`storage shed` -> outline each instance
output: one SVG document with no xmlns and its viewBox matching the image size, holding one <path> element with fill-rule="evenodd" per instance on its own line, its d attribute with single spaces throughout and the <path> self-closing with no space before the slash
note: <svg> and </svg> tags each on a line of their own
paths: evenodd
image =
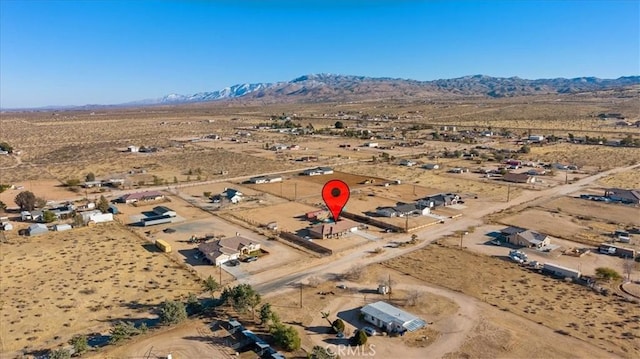
<svg viewBox="0 0 640 359">
<path fill-rule="evenodd" d="M 44 224 L 38 223 L 37 223 L 30 225 L 27 229 L 27 234 L 30 236 L 34 236 L 46 233 L 48 232 L 48 228 Z"/>
<path fill-rule="evenodd" d="M 68 224 L 58 224 L 53 227 L 54 232 L 55 231 L 62 231 L 71 230 L 72 228 L 72 226 Z"/>
</svg>

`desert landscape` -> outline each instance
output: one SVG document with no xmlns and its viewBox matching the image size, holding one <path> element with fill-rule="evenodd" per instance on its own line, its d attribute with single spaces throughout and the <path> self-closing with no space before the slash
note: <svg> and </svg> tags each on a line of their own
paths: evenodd
<svg viewBox="0 0 640 359">
<path fill-rule="evenodd" d="M 444 108 L 439 105 L 385 105 L 384 114 L 398 113 L 394 123 L 343 119 L 346 127 L 365 126 L 382 138 L 403 131 L 402 139 L 376 141 L 347 138 L 343 133 L 292 135 L 258 127 L 273 113 L 296 112 L 296 122 L 333 130 L 336 120 L 317 117 L 325 107 L 296 105 L 241 108 L 195 105 L 151 111 L 116 110 L 93 114 L 80 111 L 3 113 L 3 139 L 15 143 L 19 153 L 3 157 L 1 183 L 9 185 L 0 195 L 15 230 L 2 232 L 2 288 L 3 298 L 2 354 L 11 357 L 67 347 L 74 335 L 88 335 L 94 357 L 117 357 L 130 353 L 185 356 L 214 351 L 223 356 L 233 354 L 207 325 L 207 316 L 188 320 L 196 326 L 157 327 L 157 307 L 167 300 L 185 301 L 190 294 L 206 298 L 202 283 L 208 276 L 229 287 L 244 282 L 258 287 L 283 320 L 298 332 L 304 351 L 317 346 L 340 348 L 348 340 L 334 340 L 320 312 L 328 312 L 348 323 L 344 335 L 354 335 L 364 322 L 352 318 L 355 309 L 383 299 L 427 320 L 431 324 L 400 339 L 373 336 L 369 342 L 381 358 L 402 352 L 404 357 L 504 357 L 540 355 L 557 356 L 634 357 L 639 354 L 635 306 L 633 278 L 638 278 L 637 264 L 628 273 L 631 279 L 623 293 L 611 282 L 615 297 L 606 297 L 582 286 L 554 279 L 512 263 L 507 256 L 491 256 L 471 233 L 464 251 L 457 248 L 457 236 L 483 224 L 525 227 L 555 237 L 560 250 L 588 245 L 596 257 L 599 244 L 611 241 L 611 233 L 640 227 L 638 207 L 583 199 L 580 195 L 601 196 L 607 188 L 638 188 L 639 149 L 562 143 L 536 143 L 528 153 L 517 154 L 518 160 L 541 173 L 543 166 L 552 167 L 533 184 L 508 183 L 479 172 L 503 168 L 502 152 L 520 149 L 523 143 L 503 136 L 478 137 L 476 144 L 440 141 L 432 136 L 440 127 L 437 121 L 402 120 L 408 113 L 447 118 L 447 126 L 489 127 L 518 131 L 537 119 L 537 110 L 511 100 L 496 100 L 493 108 L 469 112 L 472 103 Z M 63 202 L 96 203 L 104 195 L 117 209 L 113 222 L 31 237 L 17 234 L 29 229 L 29 221 L 20 219 L 16 195 L 30 190 L 52 208 Z M 329 179 L 344 180 L 353 193 L 344 211 L 373 219 L 345 239 L 313 240 L 311 247 L 278 237 L 281 232 L 303 234 L 312 224 L 304 215 L 324 210 L 320 190 Z M 189 238 L 225 238 L 236 234 L 260 242 L 268 254 L 254 263 L 217 267 L 202 262 L 198 248 Z M 375 209 L 414 201 L 441 193 L 457 194 L 460 204 L 431 208 L 431 216 L 376 218 Z M 116 322 L 149 323 L 151 331 L 123 344 L 102 346 Z M 541 127 L 560 137 L 581 130 L 597 131 L 596 120 L 586 120 L 578 129 L 572 120 L 547 119 Z M 272 344 L 268 328 L 253 318 L 229 310 L 211 312 L 213 320 L 223 323 L 227 315 L 237 316 Z M 136 223 L 162 205 L 177 213 L 175 219 L 159 226 L 141 227 Z M 116 203 L 123 195 L 157 191 L 164 194 L 166 202 Z M 389 299 L 375 291 L 384 274 L 393 276 L 395 288 Z M 73 143 L 56 138 L 54 132 L 91 134 Z M 344 277 L 356 262 L 367 267 L 358 279 Z M 332 174 L 306 177 L 303 172 L 324 166 L 332 168 Z M 536 352 L 526 350 L 524 333 L 536 333 Z M 119 185 L 86 186 L 88 174 L 104 183 L 117 178 Z M 420 228 L 411 235 L 385 231 L 384 222 L 394 228 Z M 339 111 L 360 113 L 372 105 L 341 105 Z M 153 245 L 159 239 L 172 245 L 173 253 L 163 253 Z M 201 336 L 208 345 L 189 348 L 189 336 Z M 589 102 L 590 108 L 573 116 L 609 110 Z M 133 144 L 157 149 L 146 153 L 129 152 Z M 623 261 L 612 258 L 607 265 L 624 273 Z M 236 203 L 225 197 L 230 187 L 243 198 Z M 576 266 L 568 257 L 553 255 L 553 261 Z M 24 122 L 34 124 L 28 136 L 19 130 Z M 301 282 L 302 307 L 292 291 Z M 584 266 L 584 275 L 596 278 L 595 267 Z M 432 130 L 410 130 L 416 123 L 427 124 Z M 282 178 L 272 183 L 252 183 L 261 178 Z M 555 169 L 554 163 L 575 166 L 574 170 Z M 470 319 L 464 324 L 455 319 L 461 314 Z M 514 115 L 513 107 L 522 119 L 502 120 Z M 270 149 L 280 142 L 291 149 Z M 635 239 L 625 246 L 640 249 Z M 71 223 L 71 219 L 58 219 L 52 223 Z M 489 122 L 482 115 L 500 115 Z M 120 126 L 136 118 L 135 126 Z M 435 162 L 437 169 L 422 168 Z"/>
</svg>

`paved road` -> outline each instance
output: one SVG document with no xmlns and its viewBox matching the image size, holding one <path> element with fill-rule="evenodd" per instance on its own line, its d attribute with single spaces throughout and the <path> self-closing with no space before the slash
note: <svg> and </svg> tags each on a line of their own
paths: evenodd
<svg viewBox="0 0 640 359">
<path fill-rule="evenodd" d="M 419 231 L 415 232 L 422 241 L 413 246 L 398 248 L 388 248 L 385 252 L 372 257 L 369 252 L 382 245 L 395 240 L 408 240 L 408 234 L 399 234 L 386 239 L 384 244 L 377 240 L 366 244 L 350 252 L 321 259 L 306 268 L 289 268 L 289 273 L 281 273 L 265 272 L 240 281 L 252 285 L 261 293 L 266 296 L 274 295 L 296 287 L 308 277 L 315 276 L 328 279 L 334 275 L 344 272 L 356 264 L 361 265 L 376 263 L 394 258 L 422 248 L 438 239 L 468 228 L 477 226 L 483 223 L 483 217 L 509 208 L 525 204 L 534 205 L 539 202 L 566 195 L 577 191 L 588 186 L 599 179 L 613 174 L 630 170 L 640 167 L 640 164 L 617 168 L 586 177 L 573 183 L 561 185 L 540 191 L 526 191 L 520 196 L 508 202 L 497 202 L 473 213 L 467 213 L 461 218 L 432 226 Z"/>
</svg>

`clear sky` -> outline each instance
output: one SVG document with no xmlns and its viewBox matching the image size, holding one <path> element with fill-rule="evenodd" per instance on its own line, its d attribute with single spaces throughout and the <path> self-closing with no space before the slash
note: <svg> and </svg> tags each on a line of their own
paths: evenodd
<svg viewBox="0 0 640 359">
<path fill-rule="evenodd" d="M 0 108 L 12 108 L 57 105 L 110 104 L 160 97 L 171 93 L 188 94 L 219 89 L 238 83 L 287 81 L 304 74 L 323 73 L 430 80 L 480 74 L 503 77 L 540 78 L 593 76 L 606 78 L 640 74 L 640 0 L 570 1 L 315 1 L 311 0 L 285 1 L 110 1 L 0 0 Z"/>
</svg>

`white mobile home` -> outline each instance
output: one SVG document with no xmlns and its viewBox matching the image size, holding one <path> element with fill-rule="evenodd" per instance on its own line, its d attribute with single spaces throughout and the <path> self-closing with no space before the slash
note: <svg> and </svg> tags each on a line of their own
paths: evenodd
<svg viewBox="0 0 640 359">
<path fill-rule="evenodd" d="M 425 321 L 407 312 L 382 301 L 379 301 L 368 305 L 361 308 L 361 312 L 365 321 L 370 323 L 389 332 L 395 332 L 414 331 L 423 327 L 427 324 Z"/>
<path fill-rule="evenodd" d="M 556 276 L 574 278 L 580 278 L 582 273 L 578 270 L 573 269 L 549 263 L 545 263 L 543 266 L 543 271 L 548 272 Z"/>
</svg>

